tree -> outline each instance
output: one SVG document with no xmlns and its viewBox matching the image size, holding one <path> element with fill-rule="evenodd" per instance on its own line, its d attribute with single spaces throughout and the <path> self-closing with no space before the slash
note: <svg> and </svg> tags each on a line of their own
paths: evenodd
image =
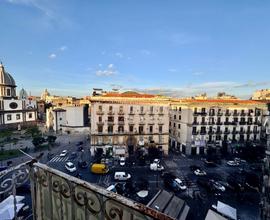
<svg viewBox="0 0 270 220">
<path fill-rule="evenodd" d="M 37 136 L 35 137 L 34 137 L 32 141 L 33 145 L 37 148 L 43 143 L 45 142 L 45 139 L 43 137 Z"/>
<path fill-rule="evenodd" d="M 41 134 L 41 133 L 38 127 L 36 126 L 32 126 L 34 127 L 31 127 L 26 130 L 26 134 L 32 135 L 31 136 L 32 138 L 38 136 L 42 135 Z"/>
<path fill-rule="evenodd" d="M 51 145 L 53 145 L 55 142 L 57 138 L 56 136 L 51 135 L 50 134 L 47 138 L 48 143 Z"/>
<path fill-rule="evenodd" d="M 152 160 L 156 158 L 159 158 L 160 156 L 159 149 L 155 147 L 149 147 L 148 150 L 148 155 L 150 160 Z"/>
</svg>

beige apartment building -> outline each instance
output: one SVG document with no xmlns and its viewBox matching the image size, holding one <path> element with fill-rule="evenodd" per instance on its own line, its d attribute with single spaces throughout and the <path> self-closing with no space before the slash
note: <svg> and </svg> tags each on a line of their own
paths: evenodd
<svg viewBox="0 0 270 220">
<path fill-rule="evenodd" d="M 101 96 L 95 96 L 91 97 L 91 145 L 94 147 L 113 146 L 115 152 L 123 152 L 121 154 L 126 154 L 129 152 L 135 151 L 137 147 L 146 147 L 150 144 L 162 149 L 165 155 L 168 154 L 169 134 L 169 99 L 163 97 L 145 94 L 140 94 L 133 92 L 127 92 L 125 93 L 108 93 Z"/>
<path fill-rule="evenodd" d="M 267 107 L 265 103 L 249 100 L 223 99 L 225 100 L 218 99 L 196 100 L 175 99 L 171 101 L 170 120 L 170 143 L 173 148 L 177 149 L 183 153 L 195 155 L 198 154 L 205 154 L 208 147 L 213 146 L 221 146 L 223 141 L 227 141 L 227 143 L 237 143 L 247 141 L 255 141 L 260 140 L 261 135 L 263 114 L 267 111 Z"/>
</svg>

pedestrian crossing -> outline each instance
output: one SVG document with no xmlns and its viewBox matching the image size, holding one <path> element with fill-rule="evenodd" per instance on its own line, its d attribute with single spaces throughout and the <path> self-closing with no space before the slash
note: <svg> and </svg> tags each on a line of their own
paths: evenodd
<svg viewBox="0 0 270 220">
<path fill-rule="evenodd" d="M 51 163 L 52 162 L 60 162 L 71 161 L 73 160 L 70 160 L 68 156 L 64 157 L 57 156 L 53 157 L 49 162 Z"/>
</svg>

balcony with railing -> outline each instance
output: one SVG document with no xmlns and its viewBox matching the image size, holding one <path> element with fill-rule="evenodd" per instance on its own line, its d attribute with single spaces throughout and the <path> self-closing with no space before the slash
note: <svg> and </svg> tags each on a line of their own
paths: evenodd
<svg viewBox="0 0 270 220">
<path fill-rule="evenodd" d="M 30 161 L 4 171 L 0 172 L 0 178 L 1 182 L 0 187 L 0 195 L 8 194 L 8 193 L 17 191 L 15 189 L 26 182 L 30 179 L 33 215 L 33 219 L 40 220 L 51 220 L 78 219 L 82 220 L 91 219 L 121 219 L 125 220 L 138 219 L 147 219 L 151 220 L 155 219 L 168 220 L 173 220 L 170 217 L 158 211 L 114 193 L 106 190 L 105 189 L 74 177 L 35 161 Z M 17 213 L 15 213 L 16 220 L 18 218 Z"/>
<path fill-rule="evenodd" d="M 103 115 L 104 113 L 104 111 L 100 110 L 99 110 L 95 113 L 98 115 Z"/>
</svg>

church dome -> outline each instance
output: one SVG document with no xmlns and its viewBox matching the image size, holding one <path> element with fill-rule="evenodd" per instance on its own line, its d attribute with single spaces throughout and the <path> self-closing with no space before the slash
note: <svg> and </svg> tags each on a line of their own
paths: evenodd
<svg viewBox="0 0 270 220">
<path fill-rule="evenodd" d="M 28 95 L 25 89 L 23 87 L 20 91 L 19 95 L 19 99 L 23 100 L 21 99 L 27 99 L 28 97 Z"/>
<path fill-rule="evenodd" d="M 3 85 L 12 87 L 16 87 L 16 84 L 14 79 L 9 73 L 5 71 L 4 67 L 1 62 L 0 67 L 0 85 Z"/>
</svg>

